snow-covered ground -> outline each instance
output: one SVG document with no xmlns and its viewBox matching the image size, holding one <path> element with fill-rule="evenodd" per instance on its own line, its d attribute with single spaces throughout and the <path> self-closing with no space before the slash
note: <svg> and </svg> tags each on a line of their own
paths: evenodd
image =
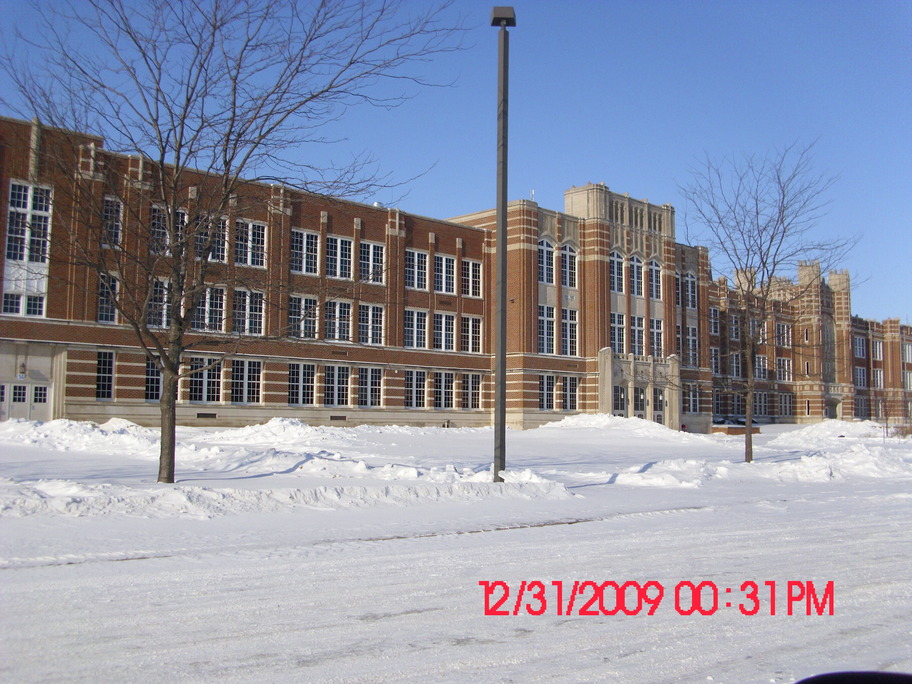
<svg viewBox="0 0 912 684">
<path fill-rule="evenodd" d="M 0 422 L 0 681 L 429 682 L 792 682 L 815 673 L 849 669 L 912 670 L 912 440 L 886 436 L 876 424 L 829 422 L 804 428 L 763 427 L 752 464 L 741 463 L 742 438 L 677 433 L 642 420 L 581 415 L 534 430 L 508 433 L 506 484 L 491 484 L 492 430 L 388 427 L 316 428 L 288 418 L 233 430 L 178 429 L 177 485 L 156 484 L 158 431 L 115 420 L 105 424 Z M 698 607 L 694 610 L 693 589 L 703 582 Z"/>
</svg>

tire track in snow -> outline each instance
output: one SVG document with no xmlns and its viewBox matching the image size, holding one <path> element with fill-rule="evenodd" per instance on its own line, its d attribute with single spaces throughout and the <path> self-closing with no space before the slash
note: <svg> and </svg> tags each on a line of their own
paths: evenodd
<svg viewBox="0 0 912 684">
<path fill-rule="evenodd" d="M 309 548 L 408 540 L 500 532 L 613 521 L 634 518 L 648 518 L 696 512 L 712 512 L 716 506 L 689 506 L 664 509 L 618 513 L 607 515 L 506 524 L 459 530 L 442 530 L 395 535 L 330 539 L 319 539 L 303 544 L 285 547 L 289 551 Z M 107 552 L 83 556 L 71 555 L 0 559 L 0 571 L 46 567 L 78 565 L 93 563 L 139 561 L 165 559 L 181 557 L 198 557 L 259 550 L 273 548 L 276 544 L 249 544 L 213 549 L 185 548 L 159 551 L 140 550 L 120 552 Z"/>
</svg>

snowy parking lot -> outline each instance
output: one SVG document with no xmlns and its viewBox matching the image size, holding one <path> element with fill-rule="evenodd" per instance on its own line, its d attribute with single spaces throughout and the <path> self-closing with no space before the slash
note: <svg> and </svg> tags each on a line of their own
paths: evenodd
<svg viewBox="0 0 912 684">
<path fill-rule="evenodd" d="M 765 426 L 755 441 L 755 463 L 742 463 L 742 438 L 678 433 L 642 420 L 580 415 L 533 430 L 508 432 L 506 483 L 491 484 L 492 429 L 377 427 L 313 427 L 288 418 L 232 430 L 178 428 L 177 484 L 157 484 L 158 431 L 115 420 L 103 425 L 65 421 L 0 423 L 0 624 L 2 681 L 428 682 L 791 682 L 818 673 L 849 669 L 912 672 L 912 439 L 888 436 L 874 423 L 827 422 L 810 426 Z"/>
</svg>

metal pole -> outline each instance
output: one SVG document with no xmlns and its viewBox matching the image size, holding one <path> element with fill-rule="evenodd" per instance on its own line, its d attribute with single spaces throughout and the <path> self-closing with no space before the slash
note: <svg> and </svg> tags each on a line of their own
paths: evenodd
<svg viewBox="0 0 912 684">
<path fill-rule="evenodd" d="M 508 66 L 509 36 L 506 26 L 515 26 L 515 15 L 512 8 L 495 7 L 492 17 L 492 25 L 499 25 L 498 104 L 496 230 L 496 306 L 495 329 L 495 416 L 494 421 L 495 433 L 493 475 L 493 482 L 503 482 L 501 472 L 506 469 L 506 381 L 507 287 L 507 185 Z"/>
</svg>

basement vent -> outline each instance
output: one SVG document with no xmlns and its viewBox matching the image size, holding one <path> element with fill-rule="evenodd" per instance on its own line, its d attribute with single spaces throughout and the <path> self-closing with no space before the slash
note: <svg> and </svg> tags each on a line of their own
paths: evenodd
<svg viewBox="0 0 912 684">
<path fill-rule="evenodd" d="M 217 414 L 215 413 L 197 413 L 196 416 L 199 419 L 215 419 L 217 418 Z"/>
<path fill-rule="evenodd" d="M 330 415 L 329 419 L 332 421 L 343 421 L 347 420 L 347 416 L 343 415 Z"/>
</svg>

